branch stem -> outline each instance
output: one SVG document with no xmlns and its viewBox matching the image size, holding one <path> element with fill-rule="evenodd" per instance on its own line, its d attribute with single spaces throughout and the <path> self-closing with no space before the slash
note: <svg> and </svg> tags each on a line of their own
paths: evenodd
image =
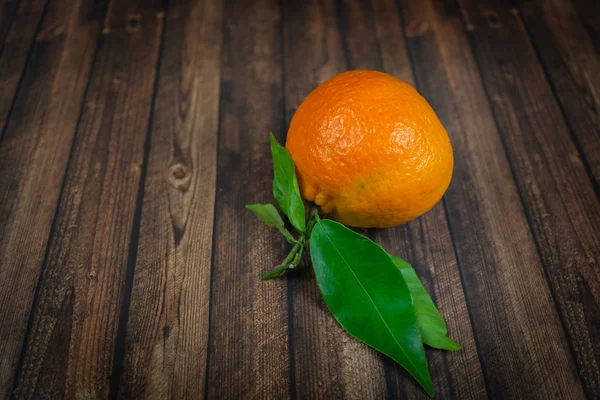
<svg viewBox="0 0 600 400">
<path fill-rule="evenodd" d="M 287 240 L 295 244 L 281 264 L 261 277 L 262 280 L 268 280 L 282 275 L 289 269 L 297 267 L 300 263 L 306 247 L 306 245 L 309 239 L 315 224 L 317 223 L 319 219 L 318 215 L 319 209 L 314 203 L 311 207 L 308 220 L 306 233 L 303 234 L 296 240 L 287 232 L 290 237 L 284 234 Z"/>
<path fill-rule="evenodd" d="M 291 250 L 281 264 L 269 272 L 265 274 L 261 277 L 262 280 L 266 280 L 274 278 L 283 274 L 286 270 L 290 268 L 292 261 L 301 248 L 304 248 L 304 244 L 300 242 L 293 246 Z"/>
</svg>

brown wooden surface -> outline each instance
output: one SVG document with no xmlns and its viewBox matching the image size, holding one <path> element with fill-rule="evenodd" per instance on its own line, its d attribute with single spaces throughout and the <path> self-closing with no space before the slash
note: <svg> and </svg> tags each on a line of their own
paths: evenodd
<svg viewBox="0 0 600 400">
<path fill-rule="evenodd" d="M 151 124 L 150 150 L 145 179 L 140 230 L 137 241 L 137 253 L 126 330 L 126 348 L 116 355 L 124 360 L 121 382 L 117 387 L 122 397 L 199 398 L 204 394 L 208 337 L 211 254 L 216 174 L 217 136 L 218 132 L 221 52 L 223 8 L 207 0 L 194 3 L 183 1 L 174 3 L 175 11 L 167 14 L 156 98 Z M 119 374 L 117 358 L 116 378 Z"/>
<path fill-rule="evenodd" d="M 16 397 L 76 397 L 88 393 L 103 397 L 108 395 L 119 316 L 123 301 L 130 239 L 135 229 L 134 217 L 142 172 L 145 167 L 145 148 L 162 28 L 160 5 L 140 0 L 137 5 L 130 2 L 114 2 L 109 4 L 79 123 L 76 129 L 69 165 L 55 219 L 55 229 L 49 243 L 32 315 L 14 391 Z M 87 18 L 90 8 L 80 11 L 76 18 Z M 56 12 L 64 13 L 62 7 Z"/>
<path fill-rule="evenodd" d="M 563 399 L 600 398 L 600 50 L 597 2 L 589 0 L 524 0 L 517 2 L 462 0 L 311 0 L 307 1 L 113 0 L 2 0 L 0 8 L 0 397 L 29 398 L 427 398 L 413 380 L 395 363 L 345 334 L 324 305 L 310 268 L 300 268 L 285 279 L 262 282 L 257 277 L 280 261 L 287 247 L 274 231 L 259 223 L 243 206 L 248 203 L 271 201 L 272 166 L 268 144 L 269 130 L 281 140 L 299 103 L 316 85 L 347 69 L 383 70 L 414 85 L 431 103 L 450 135 L 455 155 L 454 179 L 443 201 L 426 215 L 397 228 L 365 232 L 389 251 L 411 261 L 448 323 L 449 333 L 463 345 L 461 352 L 426 351 L 438 399 Z"/>
<path fill-rule="evenodd" d="M 586 156 L 582 160 L 593 174 L 596 183 L 600 182 L 600 78 L 600 62 L 591 35 L 580 21 L 575 6 L 565 1 L 546 0 L 524 2 L 523 17 L 526 22 L 526 29 L 530 33 L 533 45 L 541 60 L 549 79 L 550 86 L 555 93 L 561 107 L 567 118 L 567 122 L 574 138 L 575 145 Z"/>
<path fill-rule="evenodd" d="M 15 105 L 16 93 L 17 89 L 28 81 L 20 83 L 25 71 L 25 63 L 35 47 L 33 41 L 45 41 L 50 37 L 60 36 L 60 31 L 64 26 L 62 21 L 54 19 L 50 15 L 45 18 L 43 26 L 41 23 L 42 16 L 46 11 L 47 0 L 28 0 L 26 1 L 7 1 L 3 3 L 4 8 L 0 28 L 0 79 L 1 83 L 0 89 L 0 139 L 3 135 L 9 115 Z M 35 92 L 36 88 L 30 88 L 29 93 Z M 60 15 L 63 19 L 67 15 Z"/>
<path fill-rule="evenodd" d="M 101 28 L 102 14 L 93 15 L 90 1 L 81 1 L 74 4 L 67 13 L 58 3 L 50 7 L 42 24 L 42 31 L 47 32 L 54 27 L 61 27 L 58 35 L 38 36 L 31 50 L 31 58 L 21 84 L 21 89 L 14 100 L 15 111 L 7 125 L 0 147 L 0 278 L 2 282 L 0 316 L 0 361 L 0 396 L 7 396 L 12 389 L 18 363 L 22 357 L 26 334 L 36 291 L 47 256 L 50 237 L 57 206 L 61 192 L 70 153 L 96 48 L 96 38 Z"/>
</svg>

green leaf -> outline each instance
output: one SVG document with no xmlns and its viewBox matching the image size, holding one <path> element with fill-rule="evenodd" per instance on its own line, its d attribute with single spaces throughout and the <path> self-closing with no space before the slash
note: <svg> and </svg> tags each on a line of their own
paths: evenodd
<svg viewBox="0 0 600 400">
<path fill-rule="evenodd" d="M 259 219 L 270 227 L 278 229 L 283 235 L 290 243 L 296 243 L 296 241 L 290 233 L 285 227 L 284 222 L 276 209 L 272 204 L 251 204 L 246 206 L 246 208 L 253 212 Z"/>
<path fill-rule="evenodd" d="M 410 292 L 402 274 L 390 257 L 381 247 L 369 239 L 332 220 L 323 219 L 314 226 L 310 241 L 310 253 L 318 284 L 324 299 L 335 318 L 351 335 L 390 357 L 404 367 L 432 397 L 434 392 L 417 324 L 415 312 Z"/>
<path fill-rule="evenodd" d="M 435 348 L 447 350 L 458 350 L 462 347 L 447 336 L 447 328 L 443 319 L 412 266 L 402 259 L 396 256 L 392 255 L 392 259 L 401 272 L 407 284 L 412 296 L 417 318 L 417 325 L 419 329 L 423 343 Z"/>
<path fill-rule="evenodd" d="M 274 167 L 273 193 L 276 200 L 280 207 L 290 220 L 291 224 L 300 232 L 305 232 L 306 228 L 305 213 L 304 205 L 301 197 L 293 161 L 287 150 L 278 143 L 271 132 L 270 137 L 271 149 Z"/>
</svg>

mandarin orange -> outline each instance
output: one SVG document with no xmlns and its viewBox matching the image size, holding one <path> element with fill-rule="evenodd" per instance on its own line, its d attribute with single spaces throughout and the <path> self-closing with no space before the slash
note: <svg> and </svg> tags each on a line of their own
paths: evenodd
<svg viewBox="0 0 600 400">
<path fill-rule="evenodd" d="M 315 203 L 335 220 L 354 227 L 391 227 L 413 219 L 432 208 L 442 197 L 450 183 L 453 167 L 453 152 L 447 133 L 428 102 L 410 85 L 387 74 L 375 71 L 349 71 L 338 75 L 320 85 L 309 94 L 296 111 L 289 128 L 286 146 L 296 166 L 301 192 L 304 199 Z"/>
</svg>

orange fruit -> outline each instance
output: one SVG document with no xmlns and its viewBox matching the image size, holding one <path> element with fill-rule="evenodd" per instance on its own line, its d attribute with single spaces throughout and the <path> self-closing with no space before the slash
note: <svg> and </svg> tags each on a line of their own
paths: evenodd
<svg viewBox="0 0 600 400">
<path fill-rule="evenodd" d="M 447 133 L 429 104 L 412 86 L 385 73 L 374 71 L 348 71 L 332 78 L 314 89 L 301 104 L 292 119 L 288 132 L 286 146 L 295 164 L 303 198 L 319 205 L 324 213 L 347 225 L 357 227 L 390 227 L 414 219 L 432 208 L 442 197 L 450 183 L 453 167 L 453 152 Z"/>
</svg>

